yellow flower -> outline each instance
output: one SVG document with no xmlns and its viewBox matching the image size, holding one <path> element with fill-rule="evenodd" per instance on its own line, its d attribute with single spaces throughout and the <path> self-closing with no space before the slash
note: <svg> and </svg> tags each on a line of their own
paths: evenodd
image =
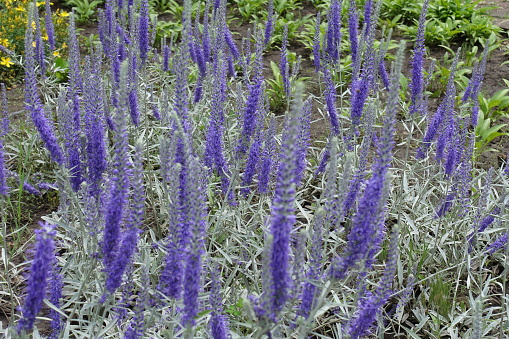
<svg viewBox="0 0 509 339">
<path fill-rule="evenodd" d="M 38 7 L 45 4 L 45 1 L 40 1 L 42 2 L 36 2 L 36 6 Z"/>
<path fill-rule="evenodd" d="M 53 56 L 56 57 L 60 57 L 59 51 L 57 50 L 56 49 L 53 53 Z"/>
<path fill-rule="evenodd" d="M 31 26 L 32 24 L 32 29 L 34 29 L 35 31 L 36 27 L 36 22 L 34 21 L 32 21 Z"/>
<path fill-rule="evenodd" d="M 0 45 L 5 46 L 3 47 L 7 47 L 9 46 L 9 42 L 8 39 L 2 38 L 0 38 Z"/>
<path fill-rule="evenodd" d="M 65 49 L 67 46 L 65 42 L 64 42 L 61 47 L 63 49 Z"/>
<path fill-rule="evenodd" d="M 48 35 L 46 33 L 42 38 L 43 40 L 48 41 L 49 39 Z"/>
<path fill-rule="evenodd" d="M 58 15 L 62 17 L 68 17 L 69 15 L 69 13 L 65 11 L 63 11 L 58 14 Z"/>
<path fill-rule="evenodd" d="M 0 65 L 5 66 L 9 68 L 10 66 L 14 64 L 9 57 L 1 57 L 0 60 Z"/>
<path fill-rule="evenodd" d="M 16 7 L 15 10 L 21 12 L 25 12 L 26 10 L 26 8 L 21 5 L 20 5 Z"/>
</svg>

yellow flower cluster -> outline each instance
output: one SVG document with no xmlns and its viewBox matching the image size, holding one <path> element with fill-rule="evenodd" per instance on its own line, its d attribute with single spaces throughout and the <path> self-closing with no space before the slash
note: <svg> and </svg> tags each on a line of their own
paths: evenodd
<svg viewBox="0 0 509 339">
<path fill-rule="evenodd" d="M 0 44 L 17 55 L 24 55 L 24 38 L 27 25 L 28 9 L 29 5 L 32 0 L 0 0 Z M 52 17 L 55 31 L 56 51 L 49 51 L 49 47 L 46 47 L 46 55 L 51 56 L 66 56 L 66 46 L 64 43 L 68 38 L 68 12 L 58 9 L 53 11 Z M 15 64 L 11 55 L 7 55 L 0 50 L 0 83 L 17 77 L 20 73 L 20 67 L 11 67 Z M 40 0 L 36 2 L 39 11 L 40 25 L 42 37 L 46 44 L 49 38 L 45 30 L 45 0 Z M 31 22 L 32 27 L 35 28 L 36 22 Z M 9 79 L 2 78 L 5 76 Z"/>
</svg>

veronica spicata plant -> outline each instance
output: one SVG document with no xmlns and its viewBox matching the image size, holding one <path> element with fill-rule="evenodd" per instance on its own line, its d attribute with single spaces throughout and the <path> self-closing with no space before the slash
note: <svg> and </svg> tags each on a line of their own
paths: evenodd
<svg viewBox="0 0 509 339">
<path fill-rule="evenodd" d="M 2 102 L 0 189 L 0 222 L 3 248 L 0 283 L 13 309 L 3 308 L 10 324 L 0 334 L 38 337 L 46 327 L 51 338 L 174 338 L 312 338 L 416 337 L 499 338 L 506 333 L 508 308 L 504 290 L 507 267 L 507 166 L 485 171 L 474 155 L 478 152 L 471 114 L 487 58 L 477 65 L 464 103 L 455 91 L 461 64 L 459 53 L 437 112 L 426 112 L 426 94 L 417 97 L 417 113 L 407 120 L 402 114 L 413 102 L 404 85 L 423 91 L 435 77 L 402 73 L 404 42 L 393 57 L 389 35 L 377 31 L 381 2 L 365 1 L 362 15 L 356 1 L 312 2 L 320 13 L 314 43 L 315 71 L 301 83 L 298 67 L 292 67 L 288 86 L 280 85 L 275 94 L 290 100 L 276 112 L 269 110 L 270 76 L 265 68 L 270 58 L 281 58 L 281 71 L 296 47 L 285 43 L 282 56 L 267 44 L 268 29 L 246 37 L 231 19 L 235 12 L 225 1 L 208 0 L 205 5 L 186 1 L 173 12 L 182 25 L 179 39 L 154 43 L 154 1 L 106 1 L 98 20 L 100 41 L 91 55 L 81 55 L 79 32 L 71 22 L 69 41 L 69 79 L 64 82 L 51 72 L 41 72 L 41 64 L 51 65 L 50 44 L 40 26 L 28 24 L 23 65 L 26 71 L 25 113 L 32 120 L 28 126 Z M 28 276 L 20 274 L 26 248 L 36 248 Z M 279 15 L 288 11 L 282 1 L 261 4 Z M 32 236 L 33 215 L 45 220 L 43 229 Z M 351 38 L 352 52 L 340 46 L 341 36 Z M 304 74 L 312 64 L 303 54 L 300 64 Z M 272 17 L 256 16 L 255 28 Z M 31 6 L 29 18 L 35 20 L 35 6 Z"/>
</svg>

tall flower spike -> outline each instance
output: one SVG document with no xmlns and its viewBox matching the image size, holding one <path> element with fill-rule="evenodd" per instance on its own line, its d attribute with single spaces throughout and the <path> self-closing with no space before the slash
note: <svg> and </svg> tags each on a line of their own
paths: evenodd
<svg viewBox="0 0 509 339">
<path fill-rule="evenodd" d="M 264 45 L 268 45 L 270 41 L 274 28 L 274 22 L 276 15 L 274 11 L 274 0 L 269 0 L 268 3 L 267 15 L 267 19 L 265 27 L 264 41 Z"/>
<path fill-rule="evenodd" d="M 338 63 L 340 55 L 341 31 L 341 20 L 342 2 L 337 0 L 333 0 L 331 4 L 328 14 L 328 20 L 326 36 L 326 40 L 325 53 L 326 61 L 330 63 Z M 318 28 L 319 33 L 319 27 L 318 22 L 315 29 Z"/>
<path fill-rule="evenodd" d="M 423 87 L 423 70 L 425 51 L 425 24 L 428 8 L 429 0 L 425 0 L 421 11 L 418 26 L 418 28 L 412 61 L 412 78 L 410 84 L 411 93 L 410 97 L 411 101 L 409 112 L 410 115 L 420 111 L 421 104 L 422 104 L 424 88 Z"/>
<path fill-rule="evenodd" d="M 143 220 L 145 196 L 145 186 L 143 180 L 143 157 L 142 144 L 139 139 L 135 146 L 133 178 L 132 179 L 132 204 L 123 237 L 117 254 L 107 273 L 106 288 L 106 294 L 114 293 L 117 288 L 121 285 L 123 275 L 131 261 L 136 249 L 138 237 Z"/>
<path fill-rule="evenodd" d="M 109 199 L 106 205 L 104 234 L 102 248 L 103 259 L 107 272 L 109 269 L 118 247 L 120 230 L 120 225 L 123 219 L 127 202 L 127 192 L 129 185 L 129 178 L 128 174 L 129 170 L 128 158 L 129 154 L 127 127 L 126 107 L 128 86 L 127 61 L 122 64 L 120 84 L 119 107 L 115 112 L 114 120 L 115 126 L 113 141 L 114 154 L 113 157 L 113 166 Z"/>
<path fill-rule="evenodd" d="M 213 0 L 206 0 L 203 22 L 202 43 L 204 60 L 207 62 L 210 61 L 210 55 L 211 51 L 210 46 L 210 42 L 209 21 L 209 14 L 212 1 Z"/>
<path fill-rule="evenodd" d="M 191 239 L 189 251 L 187 255 L 184 276 L 183 304 L 184 304 L 183 316 L 182 320 L 184 325 L 188 328 L 195 325 L 195 319 L 198 314 L 198 298 L 201 287 L 202 257 L 205 252 L 205 245 L 204 241 L 206 232 L 206 188 L 205 179 L 201 163 L 191 153 L 190 147 L 187 145 L 185 152 L 188 164 L 189 178 L 188 196 L 190 213 L 189 214 L 190 237 Z"/>
<path fill-rule="evenodd" d="M 30 266 L 27 284 L 27 293 L 21 310 L 22 316 L 18 323 L 17 330 L 18 334 L 26 334 L 33 329 L 36 316 L 40 311 L 42 307 L 44 297 L 46 293 L 47 279 L 51 268 L 51 264 L 54 258 L 54 251 L 55 247 L 54 243 L 55 231 L 54 225 L 41 223 L 41 229 L 36 231 L 36 242 L 33 261 Z"/>
<path fill-rule="evenodd" d="M 322 13 L 318 12 L 316 18 L 315 26 L 315 30 L 313 42 L 313 61 L 315 68 L 315 72 L 317 72 L 320 70 L 321 64 L 320 41 L 321 37 L 320 26 L 321 14 Z"/>
<path fill-rule="evenodd" d="M 288 59 L 288 52 L 287 48 L 288 42 L 288 24 L 286 24 L 283 29 L 282 45 L 281 49 L 280 64 L 280 68 L 283 81 L 285 95 L 287 99 L 290 97 L 290 80 L 289 78 L 290 74 Z"/>
<path fill-rule="evenodd" d="M 48 37 L 48 41 L 50 49 L 50 50 L 54 50 L 55 48 L 55 44 L 54 27 L 52 18 L 52 14 L 50 6 L 50 0 L 46 0 L 45 3 L 45 19 L 46 33 Z"/>
<path fill-rule="evenodd" d="M 72 102 L 72 126 L 69 132 L 72 140 L 68 147 L 69 158 L 68 161 L 72 174 L 71 183 L 74 190 L 77 191 L 83 180 L 81 157 L 81 143 L 79 139 L 81 132 L 81 97 L 83 90 L 83 85 L 81 69 L 81 60 L 77 35 L 75 25 L 75 20 L 74 13 L 71 13 L 70 17 L 69 34 L 69 76 L 70 90 L 68 94 Z"/>
<path fill-rule="evenodd" d="M 362 67 L 362 72 L 360 71 L 361 55 L 359 54 L 358 59 L 353 66 L 353 74 L 354 72 L 351 88 L 351 117 L 354 130 L 356 132 L 356 127 L 360 124 L 360 120 L 362 116 L 365 103 L 369 93 L 369 91 L 372 87 L 375 74 L 375 69 L 376 57 L 374 45 L 374 34 L 368 34 L 364 40 L 365 48 L 365 60 Z M 378 12 L 378 6 L 376 9 L 375 16 Z"/>
<path fill-rule="evenodd" d="M 465 102 L 469 99 L 476 101 L 483 81 L 488 57 L 489 46 L 487 41 L 482 56 L 481 61 L 476 63 L 473 70 L 471 79 L 468 84 L 464 94 L 461 101 Z"/>
<path fill-rule="evenodd" d="M 134 307 L 134 315 L 131 320 L 124 335 L 124 339 L 139 339 L 144 338 L 145 322 L 144 315 L 144 311 L 150 303 L 149 298 L 150 280 L 148 271 L 147 267 L 143 272 L 142 279 L 142 285 L 140 295 L 137 299 L 136 305 Z"/>
<path fill-rule="evenodd" d="M 188 241 L 187 236 L 187 230 L 183 229 L 179 214 L 179 203 L 177 199 L 172 199 L 166 207 L 169 221 L 169 231 L 168 233 L 164 268 L 160 274 L 160 278 L 158 288 L 163 294 L 170 298 L 176 299 L 180 297 L 182 290 L 182 280 L 184 268 L 183 263 L 184 254 L 187 250 Z M 161 138 L 160 147 L 161 175 L 163 179 L 163 188 L 167 196 L 178 196 L 178 192 L 181 179 L 181 164 L 176 161 L 176 136 L 171 135 L 167 138 Z"/>
<path fill-rule="evenodd" d="M 438 132 L 442 127 L 444 121 L 449 122 L 451 121 L 455 103 L 455 99 L 456 89 L 454 80 L 455 76 L 459 53 L 457 53 L 452 65 L 444 98 L 439 106 L 430 123 L 423 138 L 423 143 L 417 151 L 416 157 L 420 158 L 424 158 L 426 152 L 435 138 Z M 443 137 L 447 137 L 446 133 Z"/>
<path fill-rule="evenodd" d="M 255 83 L 249 86 L 249 96 L 247 100 L 246 105 L 244 112 L 243 119 L 243 124 L 239 144 L 237 147 L 237 151 L 240 155 L 244 155 L 249 148 L 252 136 L 256 129 L 257 122 L 257 118 L 256 114 L 259 107 L 262 96 L 262 87 L 264 80 L 260 74 L 255 81 Z"/>
<path fill-rule="evenodd" d="M 355 0 L 349 0 L 349 8 L 348 12 L 349 16 L 348 25 L 349 30 L 350 48 L 352 57 L 352 61 L 353 65 L 357 65 L 359 63 L 358 40 L 358 18 L 357 5 Z"/>
<path fill-rule="evenodd" d="M 39 65 L 40 69 L 40 73 L 41 77 L 45 77 L 46 66 L 45 63 L 44 46 L 42 38 L 42 34 L 41 30 L 39 16 L 38 11 L 37 9 L 34 13 L 35 29 L 35 37 L 34 35 L 35 43 L 35 51 L 36 59 Z"/>
<path fill-rule="evenodd" d="M 348 214 L 354 206 L 357 200 L 357 196 L 361 188 L 362 181 L 366 175 L 367 163 L 369 152 L 372 142 L 373 126 L 376 114 L 376 108 L 373 102 L 370 102 L 367 110 L 364 137 L 362 141 L 359 157 L 358 167 L 350 182 L 350 183 L 343 205 L 342 210 L 343 216 L 347 216 Z"/>
<path fill-rule="evenodd" d="M 342 209 L 341 207 L 344 202 L 345 194 L 349 179 L 350 179 L 351 166 L 351 162 L 350 158 L 347 158 L 344 165 L 341 178 L 338 177 L 338 137 L 333 137 L 331 141 L 330 154 L 330 160 L 327 166 L 327 170 L 325 188 L 322 193 L 321 199 L 323 202 L 323 207 L 325 212 L 324 221 L 324 229 L 338 228 L 342 217 Z"/>
<path fill-rule="evenodd" d="M 350 322 L 348 331 L 352 339 L 357 339 L 363 336 L 376 319 L 377 315 L 380 311 L 381 307 L 387 302 L 391 294 L 392 282 L 396 272 L 398 258 L 399 254 L 398 245 L 399 230 L 397 225 L 395 225 L 391 235 L 386 264 L 386 267 L 375 293 L 366 298 L 361 299 L 357 316 Z"/>
<path fill-rule="evenodd" d="M 211 275 L 211 283 L 209 299 L 212 310 L 210 319 L 209 324 L 211 335 L 213 339 L 225 339 L 229 338 L 228 320 L 226 316 L 222 314 L 223 310 L 223 306 L 221 292 L 221 287 L 219 267 L 216 266 L 211 268 L 210 277 Z"/>
<path fill-rule="evenodd" d="M 136 67 L 136 55 L 131 52 L 129 59 L 129 70 L 130 68 L 129 82 L 128 105 L 132 123 L 136 126 L 140 125 L 139 124 L 139 120 L 140 114 L 138 104 L 138 97 Z"/>
<path fill-rule="evenodd" d="M 290 252 L 290 234 L 295 222 L 294 203 L 296 191 L 294 182 L 295 170 L 295 148 L 298 144 L 299 130 L 299 118 L 302 113 L 303 104 L 302 99 L 304 88 L 303 83 L 297 83 L 291 111 L 287 121 L 280 154 L 280 160 L 276 182 L 276 190 L 271 209 L 271 215 L 269 219 L 269 228 L 272 239 L 269 250 L 269 266 L 263 269 L 270 271 L 270 286 L 266 286 L 265 293 L 269 294 L 270 298 L 269 314 L 272 319 L 277 319 L 278 315 L 285 305 L 289 297 L 289 290 L 291 285 L 289 268 Z"/>
<path fill-rule="evenodd" d="M 267 194 L 269 191 L 269 186 L 272 172 L 273 172 L 274 159 L 273 159 L 276 146 L 275 137 L 275 122 L 273 117 L 271 121 L 268 128 L 264 134 L 264 144 L 259 167 L 258 186 L 258 192 L 261 194 Z"/>
<path fill-rule="evenodd" d="M 336 106 L 336 89 L 329 69 L 327 67 L 323 69 L 324 73 L 325 87 L 325 94 L 327 109 L 329 116 L 331 127 L 332 136 L 338 136 L 340 132 L 340 127 L 337 115 Z"/>
<path fill-rule="evenodd" d="M 223 147 L 223 124 L 224 120 L 223 103 L 225 99 L 222 91 L 222 87 L 226 79 L 225 78 L 223 62 L 220 56 L 214 60 L 214 81 L 211 110 L 207 132 L 205 151 L 205 165 L 218 174 L 221 178 L 221 186 L 223 194 L 226 194 L 230 188 L 230 182 L 228 164 L 225 158 Z M 234 201 L 233 190 L 230 190 L 230 194 L 228 198 L 232 204 Z M 220 50 L 219 55 L 223 55 Z"/>
<path fill-rule="evenodd" d="M 163 57 L 162 70 L 165 72 L 169 71 L 169 62 L 171 51 L 168 45 L 164 45 L 163 50 Z"/>
<path fill-rule="evenodd" d="M 77 96 L 82 93 L 82 81 L 80 69 L 81 61 L 80 53 L 79 44 L 76 31 L 75 18 L 74 13 L 71 13 L 70 17 L 69 28 L 69 78 L 70 86 L 74 95 Z M 77 123 L 79 123 L 79 116 L 75 118 Z"/>
<path fill-rule="evenodd" d="M 140 57 L 143 63 L 145 63 L 149 49 L 149 11 L 148 0 L 141 0 L 140 15 L 139 19 L 138 34 L 138 41 L 139 45 Z"/>
<path fill-rule="evenodd" d="M 60 122 L 60 134 L 64 142 L 64 149 L 66 153 L 67 167 L 69 168 L 70 176 L 69 180 L 72 188 L 76 193 L 79 189 L 82 181 L 80 167 L 80 155 L 78 147 L 79 147 L 79 136 L 76 132 L 74 126 L 72 107 L 70 107 L 71 102 L 67 101 L 68 89 L 63 89 L 57 100 L 57 108 L 58 118 Z"/>
<path fill-rule="evenodd" d="M 231 55 L 235 58 L 233 59 L 238 60 L 240 57 L 240 53 L 233 39 L 232 34 L 228 27 L 227 27 L 225 23 L 224 30 L 225 42 L 229 48 Z"/>
<path fill-rule="evenodd" d="M 0 122 L 0 195 L 8 195 L 8 187 L 6 182 L 7 172 L 5 165 L 4 152 L 4 144 L 3 146 L 4 138 L 8 132 L 9 126 L 8 109 L 8 105 L 5 85 L 2 82 L 0 85 Z"/>
<path fill-rule="evenodd" d="M 260 151 L 262 143 L 262 133 L 259 129 L 255 135 L 253 143 L 251 145 L 246 163 L 246 166 L 243 174 L 242 183 L 242 187 L 241 192 L 246 198 L 250 191 L 250 186 L 253 179 L 256 173 L 256 165 L 258 164 L 260 157 Z"/>
<path fill-rule="evenodd" d="M 365 26 L 364 30 L 364 34 L 365 36 L 369 34 L 371 30 L 371 26 L 373 25 L 372 21 L 373 7 L 373 0 L 366 0 L 365 4 L 364 5 L 364 26 Z"/>
<path fill-rule="evenodd" d="M 103 99 L 104 94 L 102 81 L 99 74 L 101 67 L 100 58 L 94 56 L 92 60 L 87 56 L 85 60 L 85 73 L 87 76 L 84 82 L 84 111 L 85 133 L 87 141 L 85 149 L 87 154 L 88 182 L 90 191 L 94 197 L 98 197 L 100 192 L 100 185 L 102 180 L 102 176 L 107 167 L 106 155 L 104 118 L 105 114 Z"/>
<path fill-rule="evenodd" d="M 323 224 L 325 216 L 325 212 L 323 208 L 319 208 L 316 213 L 313 222 L 313 226 L 311 238 L 310 255 L 309 266 L 306 275 L 307 280 L 304 285 L 301 299 L 302 301 L 299 310 L 297 314 L 307 319 L 314 305 L 317 289 L 316 282 L 320 279 L 322 266 L 323 236 Z"/>
<path fill-rule="evenodd" d="M 56 308 L 60 308 L 60 301 L 62 297 L 63 282 L 63 278 L 60 272 L 60 268 L 58 266 L 58 262 L 55 258 L 51 263 L 52 266 L 50 274 L 49 281 L 50 287 L 49 300 Z M 61 314 L 57 311 L 52 308 L 49 313 L 50 318 L 52 319 L 51 323 L 51 327 L 52 331 L 48 339 L 58 339 L 60 335 L 63 325 L 61 321 Z"/>
<path fill-rule="evenodd" d="M 173 66 L 176 77 L 175 87 L 174 102 L 174 110 L 176 115 L 181 122 L 183 127 L 183 131 L 187 134 L 191 132 L 191 124 L 188 111 L 189 100 L 187 86 L 188 88 L 188 61 L 184 50 L 181 49 L 179 55 L 174 58 L 174 62 Z"/>
<path fill-rule="evenodd" d="M 298 146 L 295 151 L 295 158 L 296 162 L 295 173 L 295 178 L 294 183 L 298 186 L 300 185 L 305 173 L 307 163 L 306 162 L 306 158 L 311 137 L 310 134 L 311 119 L 312 101 L 308 99 L 305 102 L 303 106 L 303 110 L 302 114 L 299 118 L 299 131 Z"/>
<path fill-rule="evenodd" d="M 26 75 L 25 76 L 25 108 L 30 114 L 33 122 L 39 134 L 50 154 L 52 159 L 59 164 L 63 164 L 64 160 L 63 153 L 54 134 L 52 125 L 45 115 L 44 109 L 39 97 L 37 89 L 37 83 L 35 65 L 35 59 L 33 43 L 34 39 L 32 25 L 28 24 L 25 37 L 25 63 L 24 63 Z M 34 11 L 38 11 L 32 2 L 29 6 L 29 23 L 34 20 Z"/>
<path fill-rule="evenodd" d="M 393 138 L 399 95 L 399 77 L 403 61 L 403 57 L 405 42 L 400 45 L 396 60 L 391 76 L 391 82 L 393 85 L 390 89 L 381 136 L 378 141 L 378 150 L 377 159 L 373 167 L 373 175 L 367 183 L 362 197 L 359 202 L 357 212 L 353 219 L 351 231 L 348 235 L 348 243 L 346 248 L 342 257 L 333 262 L 330 274 L 334 279 L 341 279 L 345 277 L 348 269 L 357 265 L 360 261 L 364 259 L 364 265 L 368 265 L 372 258 L 368 257 L 379 240 L 375 237 L 381 232 L 376 228 L 380 222 L 384 217 L 384 211 L 386 192 L 388 186 L 387 177 L 388 170 L 392 159 L 392 151 L 394 142 Z"/>
</svg>

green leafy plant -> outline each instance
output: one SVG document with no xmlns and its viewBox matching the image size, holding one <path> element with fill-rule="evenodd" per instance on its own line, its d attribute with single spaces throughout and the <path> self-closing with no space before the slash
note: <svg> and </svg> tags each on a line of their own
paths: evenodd
<svg viewBox="0 0 509 339">
<path fill-rule="evenodd" d="M 85 0 L 67 0 L 66 3 L 67 5 L 72 7 L 74 12 L 76 16 L 76 21 L 80 23 L 86 23 L 92 20 L 96 10 L 98 6 L 105 2 L 102 0 L 91 0 L 93 1 Z"/>
<path fill-rule="evenodd" d="M 153 14 L 170 14 L 173 18 L 181 19 L 184 9 L 183 2 L 174 0 L 151 0 L 149 2 L 150 12 Z M 205 7 L 204 1 L 192 1 L 191 13 L 193 18 L 198 14 L 202 15 L 204 11 Z"/>
<path fill-rule="evenodd" d="M 400 22 L 403 24 L 409 25 L 413 23 L 418 20 L 422 5 L 420 3 L 413 0 L 384 0 L 382 4 L 382 8 L 380 12 L 380 18 L 384 22 L 391 22 L 395 21 Z"/>
<path fill-rule="evenodd" d="M 235 4 L 236 4 L 235 8 L 237 9 L 239 14 L 241 18 L 244 22 L 248 22 L 251 20 L 257 21 L 262 19 L 266 20 L 267 12 L 267 2 L 264 0 L 254 0 L 250 1 L 240 0 L 234 0 Z"/>
<path fill-rule="evenodd" d="M 508 116 L 507 108 L 509 107 L 509 87 L 498 91 L 489 98 L 485 98 L 483 95 L 479 95 L 479 103 L 480 109 L 483 113 L 484 117 L 489 118 L 494 120 L 504 116 Z"/>
<path fill-rule="evenodd" d="M 165 21 L 161 20 L 156 22 L 156 37 L 155 42 L 157 47 L 158 47 L 163 38 L 176 40 L 178 38 L 182 29 L 182 27 L 180 23 L 172 21 Z M 157 15 L 151 13 L 151 17 L 153 18 Z"/>
<path fill-rule="evenodd" d="M 490 105 L 484 105 L 487 103 L 483 100 L 484 104 L 482 104 L 479 111 L 478 122 L 476 128 L 475 127 L 476 139 L 475 144 L 476 154 L 479 155 L 485 151 L 492 150 L 492 149 L 487 148 L 488 144 L 496 138 L 502 136 L 509 136 L 509 133 L 499 131 L 508 124 L 499 124 L 492 126 L 493 119 L 486 116 L 483 109 L 487 110 Z"/>
<path fill-rule="evenodd" d="M 313 22 L 311 15 L 307 15 L 302 17 L 297 16 L 293 13 L 289 13 L 284 17 L 279 17 L 275 23 L 274 33 L 272 35 L 270 44 L 280 45 L 282 41 L 282 37 L 285 25 L 289 26 L 288 27 L 288 40 L 290 43 L 303 40 L 310 37 L 309 32 L 301 28 L 305 27 Z"/>
<path fill-rule="evenodd" d="M 270 66 L 272 71 L 273 77 L 272 79 L 267 79 L 266 82 L 268 84 L 267 88 L 267 92 L 269 97 L 269 101 L 271 109 L 277 112 L 280 112 L 285 110 L 289 103 L 289 99 L 285 95 L 284 85 L 283 78 L 281 71 L 279 67 L 275 62 L 271 61 Z M 294 83 L 304 81 L 310 78 L 306 77 L 300 77 L 298 78 L 290 76 L 289 82 L 291 87 Z M 289 64 L 290 68 L 293 68 L 296 62 L 296 57 L 295 53 L 288 53 Z"/>
<path fill-rule="evenodd" d="M 500 32 L 500 28 L 493 24 L 488 12 L 494 7 L 477 7 L 479 1 L 443 0 L 439 0 L 430 2 L 428 12 L 426 25 L 425 40 L 428 45 L 437 45 L 441 44 L 449 46 L 451 42 L 456 41 L 472 46 L 490 37 L 491 34 Z M 417 32 L 417 21 L 421 8 L 422 4 L 409 4 L 405 3 L 403 8 L 397 1 L 397 5 L 385 4 L 387 11 L 382 11 L 381 17 L 388 23 L 393 24 L 393 20 L 397 19 L 402 23 L 397 26 L 405 35 L 415 39 Z M 413 20 L 413 23 L 409 22 L 409 18 Z M 398 8 L 401 12 L 397 12 Z M 413 16 L 417 13 L 417 17 Z"/>
<path fill-rule="evenodd" d="M 271 61 L 270 66 L 272 71 L 273 77 L 272 79 L 267 79 L 266 82 L 268 84 L 267 88 L 267 92 L 269 96 L 269 101 L 271 109 L 275 111 L 283 111 L 287 105 L 287 99 L 285 96 L 284 84 L 283 79 L 280 68 L 275 62 Z"/>
</svg>

